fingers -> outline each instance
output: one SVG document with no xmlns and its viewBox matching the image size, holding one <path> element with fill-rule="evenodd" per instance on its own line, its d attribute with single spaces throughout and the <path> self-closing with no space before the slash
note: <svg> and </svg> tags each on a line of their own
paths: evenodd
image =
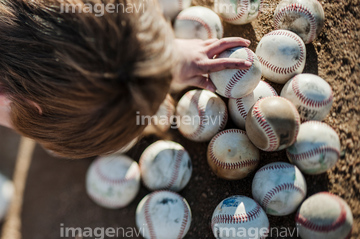
<svg viewBox="0 0 360 239">
<path fill-rule="evenodd" d="M 199 76 L 192 79 L 187 82 L 188 85 L 197 87 L 208 90 L 212 92 L 214 92 L 216 91 L 216 87 L 215 86 L 212 82 L 212 81 L 207 78 L 208 77 L 203 76 Z"/>
<path fill-rule="evenodd" d="M 241 47 L 239 46 L 247 47 L 249 46 L 251 42 L 248 40 L 238 37 L 228 37 L 230 38 L 225 38 L 212 42 L 208 47 L 207 54 L 209 58 L 213 58 L 214 56 L 219 54 L 227 49 L 235 47 Z"/>
<path fill-rule="evenodd" d="M 199 66 L 202 72 L 204 73 L 208 73 L 215 72 L 227 69 L 237 69 L 241 70 L 250 68 L 252 64 L 252 63 L 243 59 L 229 58 L 220 58 L 218 59 L 214 59 L 208 60 L 203 63 Z"/>
</svg>

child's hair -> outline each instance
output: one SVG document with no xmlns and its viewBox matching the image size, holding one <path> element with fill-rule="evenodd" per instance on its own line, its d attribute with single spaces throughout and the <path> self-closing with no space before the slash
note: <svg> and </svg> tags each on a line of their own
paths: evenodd
<svg viewBox="0 0 360 239">
<path fill-rule="evenodd" d="M 154 115 L 168 92 L 172 76 L 171 71 L 173 64 L 173 34 L 168 23 L 163 18 L 156 3 L 148 4 L 145 9 L 143 0 L 43 0 L 39 1 L 17 0 L 12 1 L 0 0 L 0 85 L 11 101 L 11 121 L 15 130 L 21 134 L 37 141 L 46 148 L 62 156 L 74 158 L 84 158 L 113 152 L 121 148 L 141 133 L 146 126 L 137 125 L 136 116 L 141 115 Z M 115 13 L 104 12 L 104 16 L 97 16 L 94 12 L 86 13 L 80 10 L 95 4 L 113 4 L 120 6 L 121 12 Z M 74 12 L 61 13 L 61 4 L 70 4 L 77 7 Z M 137 5 L 130 14 L 129 10 L 131 4 Z"/>
</svg>

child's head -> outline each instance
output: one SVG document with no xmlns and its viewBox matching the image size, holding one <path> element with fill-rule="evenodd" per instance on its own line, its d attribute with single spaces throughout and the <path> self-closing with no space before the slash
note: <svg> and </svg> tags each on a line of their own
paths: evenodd
<svg viewBox="0 0 360 239">
<path fill-rule="evenodd" d="M 141 133 L 145 126 L 136 125 L 137 111 L 142 115 L 154 115 L 168 90 L 171 79 L 173 36 L 171 31 L 155 5 L 149 5 L 138 12 L 133 8 L 133 12 L 122 9 L 120 4 L 126 7 L 130 4 L 139 7 L 147 1 L 117 0 L 63 0 L 32 1 L 20 0 L 18 1 L 0 1 L 0 84 L 3 92 L 11 102 L 11 121 L 14 129 L 23 135 L 34 139 L 49 149 L 61 155 L 76 158 L 88 157 L 107 153 L 121 148 Z M 118 4 L 118 13 L 105 13 L 101 16 L 79 10 L 89 6 L 83 3 L 106 3 Z M 78 6 L 74 12 L 61 13 L 62 4 L 71 4 Z"/>
</svg>

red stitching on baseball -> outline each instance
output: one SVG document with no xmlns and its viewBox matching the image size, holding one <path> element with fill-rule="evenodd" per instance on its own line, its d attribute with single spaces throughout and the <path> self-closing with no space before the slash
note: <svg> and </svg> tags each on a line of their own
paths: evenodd
<svg viewBox="0 0 360 239">
<path fill-rule="evenodd" d="M 223 118 L 219 127 L 219 130 L 223 130 L 225 128 L 228 118 L 228 112 L 226 107 L 225 106 L 225 110 Z"/>
<path fill-rule="evenodd" d="M 275 170 L 284 169 L 291 168 L 291 170 L 294 166 L 290 164 L 277 164 L 273 165 L 268 165 L 263 167 L 256 172 L 260 172 L 270 170 Z"/>
<path fill-rule="evenodd" d="M 293 160 L 297 161 L 301 161 L 317 155 L 320 154 L 331 153 L 335 153 L 338 158 L 340 154 L 339 150 L 333 147 L 327 146 L 322 146 L 317 148 L 309 150 L 309 151 L 298 154 L 294 154 L 290 153 L 287 149 L 287 155 Z"/>
<path fill-rule="evenodd" d="M 277 149 L 279 142 L 278 144 L 278 139 L 274 131 L 271 126 L 266 120 L 260 109 L 260 103 L 265 99 L 269 97 L 264 97 L 264 98 L 257 101 L 253 107 L 252 113 L 253 113 L 257 122 L 264 131 L 266 136 L 267 136 L 269 142 L 267 143 L 269 144 L 265 151 L 272 151 Z"/>
<path fill-rule="evenodd" d="M 307 106 L 315 108 L 317 108 L 325 106 L 331 102 L 332 102 L 333 98 L 332 90 L 329 98 L 321 101 L 317 101 L 309 98 L 307 98 L 300 89 L 299 83 L 298 80 L 298 75 L 294 77 L 292 83 L 292 88 L 295 94 L 301 102 Z"/>
<path fill-rule="evenodd" d="M 156 235 L 155 230 L 152 223 L 150 212 L 150 202 L 151 198 L 157 193 L 152 193 L 154 194 L 150 194 L 148 199 L 146 201 L 144 207 L 144 214 L 145 220 L 149 230 L 150 239 L 156 239 Z M 160 190 L 159 192 L 161 192 Z"/>
<path fill-rule="evenodd" d="M 300 67 L 304 60 L 304 54 L 303 43 L 301 39 L 294 33 L 279 30 L 268 33 L 263 37 L 278 35 L 286 36 L 291 38 L 297 42 L 300 49 L 300 55 L 298 60 L 296 64 L 292 66 L 286 68 L 273 65 L 273 64 L 259 56 L 258 57 L 259 60 L 262 65 L 268 68 L 274 72 L 278 74 L 286 74 L 293 73 L 299 67 Z"/>
<path fill-rule="evenodd" d="M 138 169 L 138 168 L 131 173 L 133 174 L 127 175 L 121 179 L 112 179 L 103 174 L 100 169 L 100 161 L 105 160 L 105 158 L 100 158 L 102 159 L 98 159 L 96 163 L 95 161 L 95 171 L 101 179 L 109 183 L 114 184 L 123 184 L 129 182 L 129 180 L 134 179 L 138 173 L 139 175 L 140 173 Z"/>
<path fill-rule="evenodd" d="M 211 141 L 209 145 L 210 152 L 209 154 L 211 159 L 214 163 L 216 165 L 224 169 L 231 170 L 250 166 L 255 165 L 259 162 L 259 159 L 250 159 L 239 162 L 233 163 L 229 163 L 223 162 L 216 157 L 214 153 L 213 148 L 215 142 L 219 137 L 224 135 L 228 133 L 239 133 L 245 135 L 246 135 L 246 132 L 238 129 L 229 129 L 221 132 L 216 135 Z"/>
<path fill-rule="evenodd" d="M 165 188 L 165 189 L 169 189 L 173 186 L 177 179 L 179 174 L 179 170 L 182 159 L 185 152 L 185 150 L 177 150 L 177 152 L 174 165 L 173 173 L 171 177 L 170 181 L 166 187 Z"/>
<path fill-rule="evenodd" d="M 339 203 L 340 209 L 340 214 L 336 221 L 328 225 L 319 225 L 314 223 L 316 222 L 313 222 L 302 216 L 299 212 L 296 214 L 295 221 L 302 226 L 308 229 L 319 232 L 328 232 L 333 231 L 337 229 L 341 226 L 343 225 L 346 220 L 346 211 L 345 206 L 344 206 L 342 201 L 341 201 L 334 195 L 330 193 L 323 193 L 321 194 L 326 194 L 330 196 L 336 201 Z"/>
<path fill-rule="evenodd" d="M 239 112 L 243 119 L 246 119 L 248 113 L 245 109 L 244 103 L 243 102 L 243 98 L 247 97 L 245 95 L 244 97 L 236 99 L 236 104 L 238 112 Z M 268 86 L 273 95 L 274 96 L 278 96 L 277 92 L 274 89 L 271 85 L 264 81 L 261 82 L 265 83 Z"/>
<path fill-rule="evenodd" d="M 299 192 L 302 196 L 305 196 L 305 193 L 303 189 L 297 186 L 292 183 L 286 183 L 279 185 L 267 192 L 262 201 L 262 206 L 266 209 L 268 205 L 274 196 L 282 191 L 286 190 L 290 190 Z"/>
<path fill-rule="evenodd" d="M 213 218 L 212 221 L 211 226 L 213 230 L 215 224 L 219 223 L 234 224 L 239 224 L 249 222 L 254 220 L 258 217 L 262 210 L 259 204 L 257 203 L 256 202 L 256 207 L 250 211 L 242 214 L 226 215 L 218 215 Z"/>
<path fill-rule="evenodd" d="M 191 16 L 184 16 L 180 15 L 176 18 L 179 20 L 185 20 L 194 21 L 200 23 L 205 29 L 207 33 L 208 37 L 208 39 L 212 39 L 213 38 L 212 35 L 212 31 L 209 25 L 204 21 L 200 18 L 199 17 Z"/>
<path fill-rule="evenodd" d="M 316 28 L 317 26 L 315 17 L 313 15 L 309 9 L 305 6 L 301 5 L 298 3 L 293 3 L 293 4 L 286 6 L 283 8 L 279 10 L 274 19 L 275 29 L 280 29 L 279 25 L 280 25 L 283 18 L 285 16 L 290 12 L 294 12 L 302 15 L 306 18 L 307 18 L 310 24 L 310 28 L 308 40 L 307 42 L 310 42 L 314 40 L 316 36 Z"/>
<path fill-rule="evenodd" d="M 188 138 L 192 139 L 197 138 L 201 135 L 205 127 L 203 123 L 204 123 L 206 114 L 205 109 L 205 107 L 199 104 L 200 94 L 199 92 L 195 92 L 195 94 L 194 95 L 190 95 L 189 92 L 184 95 L 189 98 L 192 104 L 194 104 L 197 108 L 200 120 L 199 125 L 196 130 L 192 133 L 190 134 L 183 132 L 183 135 Z"/>
<path fill-rule="evenodd" d="M 183 10 L 183 0 L 178 0 L 178 3 L 179 11 Z"/>
<path fill-rule="evenodd" d="M 241 6 L 242 5 L 239 12 L 235 16 L 231 18 L 227 18 L 223 16 L 220 13 L 221 18 L 225 21 L 230 22 L 235 21 L 241 18 L 242 17 L 243 17 L 247 10 L 249 6 L 249 0 L 245 0 L 241 2 Z"/>
<path fill-rule="evenodd" d="M 242 77 L 246 75 L 249 71 L 251 68 L 243 70 L 238 70 L 232 77 L 228 83 L 225 88 L 225 96 L 229 98 L 231 98 L 231 92 L 236 84 L 240 81 L 241 81 Z M 254 55 L 252 51 L 247 48 L 244 48 L 244 49 L 247 53 L 247 59 L 245 60 L 252 62 L 250 63 L 254 63 Z"/>
<path fill-rule="evenodd" d="M 177 238 L 180 239 L 182 239 L 184 235 L 185 231 L 188 221 L 189 213 L 190 213 L 186 203 L 182 200 L 184 208 L 184 215 L 181 226 L 179 234 Z"/>
</svg>

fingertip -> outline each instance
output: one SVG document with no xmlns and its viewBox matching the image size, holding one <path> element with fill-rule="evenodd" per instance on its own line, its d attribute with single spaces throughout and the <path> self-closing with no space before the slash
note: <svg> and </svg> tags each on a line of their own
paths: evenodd
<svg viewBox="0 0 360 239">
<path fill-rule="evenodd" d="M 246 67 L 251 67 L 252 65 L 253 64 L 249 61 L 245 61 L 244 64 Z"/>
</svg>

